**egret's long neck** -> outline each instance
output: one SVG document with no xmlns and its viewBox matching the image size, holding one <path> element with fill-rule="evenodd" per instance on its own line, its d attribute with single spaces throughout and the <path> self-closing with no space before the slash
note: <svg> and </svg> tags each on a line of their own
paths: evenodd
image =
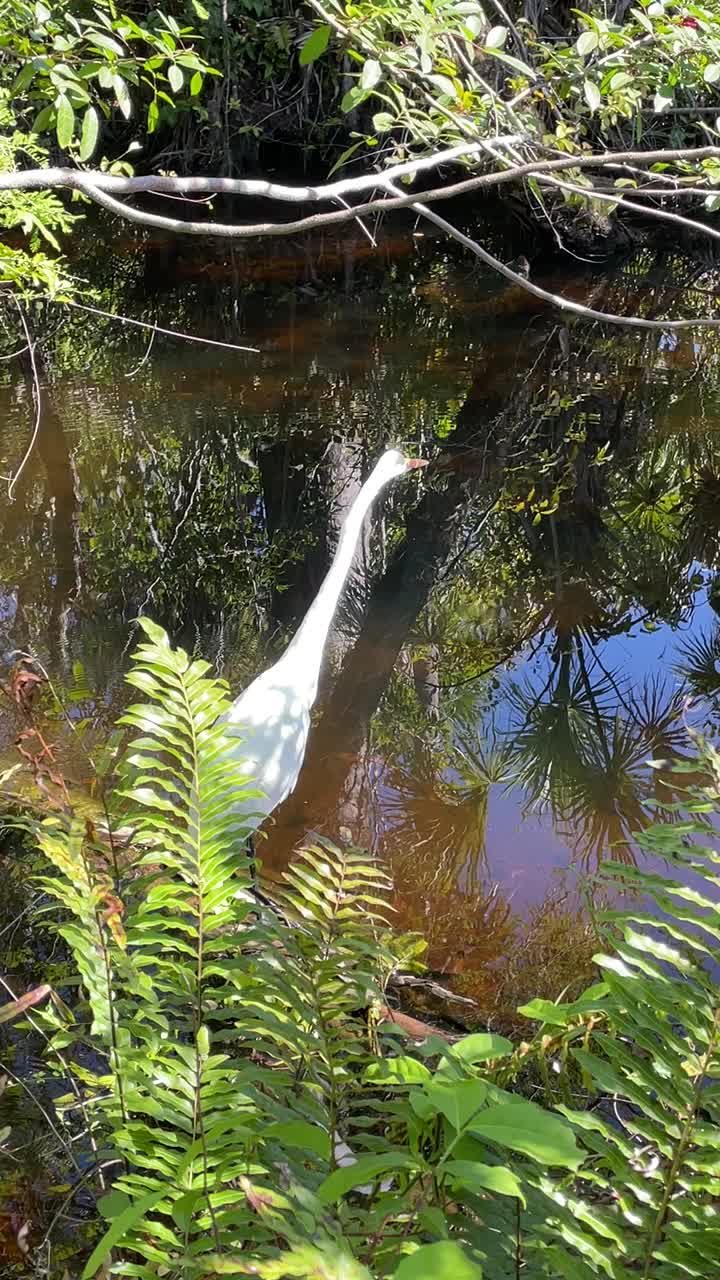
<svg viewBox="0 0 720 1280">
<path fill-rule="evenodd" d="M 314 697 L 317 687 L 325 643 L 344 586 L 350 571 L 365 517 L 374 500 L 386 482 L 386 477 L 372 474 L 360 490 L 346 518 L 331 566 L 297 633 L 286 651 L 285 658 L 298 665 L 298 676 L 309 686 Z"/>
</svg>

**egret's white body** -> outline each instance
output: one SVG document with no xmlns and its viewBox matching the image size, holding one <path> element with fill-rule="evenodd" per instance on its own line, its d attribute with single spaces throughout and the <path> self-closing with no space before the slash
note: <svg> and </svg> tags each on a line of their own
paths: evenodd
<svg viewBox="0 0 720 1280">
<path fill-rule="evenodd" d="M 261 793 L 238 804 L 248 815 L 248 831 L 254 830 L 295 788 L 304 758 L 310 728 L 312 708 L 316 697 L 325 642 L 344 586 L 349 573 L 365 516 L 381 489 L 393 479 L 426 464 L 420 459 L 408 459 L 398 450 L 390 450 L 383 455 L 360 491 L 347 516 L 330 569 L 303 622 L 282 658 L 253 682 L 235 701 L 226 716 L 226 726 L 234 740 L 232 751 L 241 775 L 253 790 Z"/>
</svg>

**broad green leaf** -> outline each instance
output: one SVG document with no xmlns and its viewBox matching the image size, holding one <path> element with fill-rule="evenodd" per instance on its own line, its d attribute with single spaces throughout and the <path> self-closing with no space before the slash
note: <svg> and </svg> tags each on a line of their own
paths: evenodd
<svg viewBox="0 0 720 1280">
<path fill-rule="evenodd" d="M 327 48 L 331 32 L 331 25 L 325 24 L 316 28 L 304 42 L 300 51 L 299 62 L 301 66 L 306 66 L 311 64 L 324 53 Z"/>
<path fill-rule="evenodd" d="M 192 0 L 193 9 L 199 18 L 204 21 L 209 19 L 209 12 L 199 0 Z"/>
<path fill-rule="evenodd" d="M 132 104 L 128 88 L 125 79 L 119 74 L 113 75 L 113 87 L 115 91 L 119 108 L 126 119 L 129 119 L 132 111 Z"/>
<path fill-rule="evenodd" d="M 341 102 L 341 112 L 348 113 L 356 109 L 368 96 L 368 92 L 363 89 L 361 85 L 356 85 L 345 94 Z"/>
<path fill-rule="evenodd" d="M 440 1170 L 451 1177 L 453 1181 L 472 1191 L 482 1191 L 489 1190 L 501 1195 L 516 1197 L 525 1205 L 525 1200 L 519 1178 L 510 1170 L 501 1166 L 493 1166 L 468 1160 L 452 1160 L 440 1166 Z"/>
<path fill-rule="evenodd" d="M 282 1144 L 316 1154 L 326 1160 L 330 1160 L 331 1150 L 331 1143 L 330 1134 L 320 1127 L 301 1120 L 280 1122 L 272 1124 L 264 1130 L 264 1137 L 276 1139 Z"/>
<path fill-rule="evenodd" d="M 435 1243 L 421 1246 L 402 1260 L 393 1275 L 393 1280 L 482 1280 L 483 1272 L 480 1264 L 470 1259 L 463 1249 L 453 1241 L 440 1241 Z"/>
<path fill-rule="evenodd" d="M 99 32 L 88 32 L 88 38 L 91 44 L 115 55 L 122 56 L 124 52 L 123 47 L 115 40 L 106 34 Z"/>
<path fill-rule="evenodd" d="M 32 132 L 39 134 L 44 132 L 55 122 L 56 116 L 56 108 L 54 104 L 50 104 L 41 109 L 35 118 L 32 125 Z"/>
<path fill-rule="evenodd" d="M 524 1153 L 549 1166 L 558 1166 L 574 1169 L 580 1165 L 583 1159 L 570 1126 L 558 1117 L 553 1115 L 531 1102 L 520 1101 L 490 1106 L 474 1118 L 469 1126 L 470 1133 L 490 1139 L 499 1145 Z"/>
<path fill-rule="evenodd" d="M 436 1113 L 444 1116 L 457 1131 L 463 1130 L 487 1100 L 487 1086 L 482 1080 L 468 1080 L 460 1082 L 433 1081 L 424 1086 L 422 1097 Z M 415 1108 L 415 1097 L 411 1095 L 411 1104 Z"/>
<path fill-rule="evenodd" d="M 706 83 L 714 84 L 720 80 L 720 62 L 715 62 L 707 65 L 704 70 L 703 77 Z"/>
<path fill-rule="evenodd" d="M 58 144 L 62 149 L 67 149 L 72 141 L 75 125 L 75 113 L 67 95 L 60 94 L 56 101 L 57 114 L 56 121 L 56 133 Z"/>
<path fill-rule="evenodd" d="M 380 80 L 382 76 L 382 68 L 379 62 L 373 59 L 368 59 L 364 64 L 360 81 L 361 87 L 366 90 L 372 89 Z"/>
<path fill-rule="evenodd" d="M 583 57 L 587 56 L 595 50 L 599 44 L 599 37 L 596 31 L 592 30 L 586 30 L 581 33 L 576 42 L 576 48 L 578 53 Z"/>
<path fill-rule="evenodd" d="M 438 1068 L 437 1074 L 438 1078 L 447 1073 L 450 1063 L 465 1064 L 475 1064 L 508 1056 L 513 1050 L 512 1042 L 504 1037 L 491 1033 L 476 1033 L 464 1037 L 453 1045 L 447 1052 L 446 1056 Z"/>
<path fill-rule="evenodd" d="M 360 1156 L 353 1164 L 336 1169 L 320 1186 L 317 1193 L 319 1200 L 324 1204 L 333 1204 L 346 1193 L 354 1188 L 374 1181 L 391 1171 L 403 1169 L 417 1169 L 417 1162 L 406 1152 L 389 1152 L 384 1154 Z"/>
<path fill-rule="evenodd" d="M 422 1063 L 411 1057 L 390 1057 L 370 1064 L 365 1073 L 365 1080 L 375 1084 L 390 1085 L 404 1085 L 422 1083 L 432 1078 L 428 1068 Z"/>
<path fill-rule="evenodd" d="M 586 78 L 583 88 L 584 96 L 588 106 L 593 113 L 598 110 L 601 104 L 601 93 L 599 87 L 592 81 Z"/>
<path fill-rule="evenodd" d="M 189 88 L 191 97 L 197 96 L 201 91 L 203 83 L 203 75 L 198 71 L 196 71 L 191 78 Z"/>
<path fill-rule="evenodd" d="M 508 30 L 505 26 L 499 25 L 491 28 L 484 41 L 484 46 L 489 49 L 502 48 L 506 42 L 508 34 Z"/>
<path fill-rule="evenodd" d="M 97 1207 L 100 1213 L 105 1220 L 111 1222 L 129 1207 L 131 1203 L 130 1199 L 126 1193 L 118 1190 L 113 1190 L 101 1198 L 97 1203 Z"/>
<path fill-rule="evenodd" d="M 394 124 L 394 117 L 388 112 L 382 111 L 377 113 L 373 117 L 373 128 L 378 132 L 386 132 L 392 128 Z"/>
<path fill-rule="evenodd" d="M 172 63 L 169 67 L 167 73 L 170 86 L 174 93 L 179 93 L 183 87 L 184 81 L 184 77 L 182 69 L 176 63 Z"/>
<path fill-rule="evenodd" d="M 143 1217 L 155 1204 L 167 1194 L 166 1188 L 159 1191 L 155 1191 L 131 1203 L 113 1219 L 111 1225 L 93 1251 L 82 1272 L 81 1280 L 93 1280 L 97 1271 L 114 1247 Z"/>
<path fill-rule="evenodd" d="M 445 96 L 456 98 L 457 94 L 456 88 L 454 82 L 448 77 L 444 75 L 433 74 L 426 78 Z"/>
<path fill-rule="evenodd" d="M 148 105 L 147 122 L 148 132 L 153 133 L 157 127 L 159 119 L 159 109 L 156 100 L 152 100 Z"/>
<path fill-rule="evenodd" d="M 79 157 L 82 162 L 89 160 L 93 154 L 97 145 L 99 129 L 99 120 L 95 107 L 89 106 L 85 112 L 83 120 Z"/>
</svg>

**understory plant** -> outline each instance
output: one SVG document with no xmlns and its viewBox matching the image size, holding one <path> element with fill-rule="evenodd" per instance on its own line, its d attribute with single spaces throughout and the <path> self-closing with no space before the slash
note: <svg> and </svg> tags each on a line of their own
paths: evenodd
<svg viewBox="0 0 720 1280">
<path fill-rule="evenodd" d="M 116 773 L 108 829 L 67 810 L 28 824 L 48 866 L 41 887 L 57 905 L 57 924 L 77 967 L 82 993 L 72 1010 L 60 999 L 32 1017 L 49 1038 L 50 1054 L 72 1087 L 55 1107 L 97 1181 L 99 1213 L 108 1223 L 80 1274 L 155 1277 L 235 1276 L 370 1279 L 558 1277 L 712 1275 L 720 1253 L 710 1208 L 718 1192 L 717 995 L 712 968 L 720 925 L 712 897 L 717 863 L 702 812 L 716 800 L 717 784 L 691 800 L 693 819 L 644 832 L 643 848 L 678 867 L 679 879 L 625 866 L 618 872 L 632 891 L 631 905 L 609 919 L 602 981 L 571 1005 L 534 1002 L 524 1013 L 540 1024 L 533 1041 L 519 1046 L 490 1033 L 406 1043 L 385 1015 L 387 981 L 409 949 L 390 929 L 387 875 L 366 852 L 318 840 L 308 845 L 269 895 L 256 895 L 250 880 L 236 767 L 229 763 L 223 718 L 230 702 L 225 685 L 145 619 L 130 679 L 143 698 L 122 717 L 135 734 Z M 711 748 L 703 748 L 712 777 L 720 777 Z"/>
</svg>

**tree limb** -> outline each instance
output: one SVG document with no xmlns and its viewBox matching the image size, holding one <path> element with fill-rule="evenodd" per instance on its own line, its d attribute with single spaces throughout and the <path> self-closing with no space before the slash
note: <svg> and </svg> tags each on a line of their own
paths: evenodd
<svg viewBox="0 0 720 1280">
<path fill-rule="evenodd" d="M 371 175 L 313 187 L 289 187 L 262 180 L 191 177 L 121 177 L 100 172 L 55 168 L 0 173 L 0 192 L 10 190 L 70 189 L 80 192 L 111 213 L 138 224 L 187 235 L 236 239 L 292 234 L 347 222 L 361 216 L 416 205 L 417 195 L 396 193 L 330 212 L 313 214 L 290 222 L 244 224 L 186 221 L 136 209 L 111 194 L 210 192 L 263 197 L 294 203 L 317 203 L 372 189 L 389 190 L 388 182 L 461 157 L 488 151 L 488 144 L 468 143 Z M 424 204 L 449 199 L 478 190 L 488 189 L 526 178 L 575 169 L 601 168 L 626 163 L 641 165 L 675 161 L 692 162 L 720 158 L 720 147 L 709 146 L 638 152 L 633 151 L 575 155 L 547 161 L 535 160 L 506 169 L 482 174 L 421 193 Z M 492 146 L 513 144 L 519 137 L 492 139 Z"/>
<path fill-rule="evenodd" d="M 720 328 L 720 318 L 685 318 L 662 320 L 652 320 L 634 316 L 626 317 L 595 310 L 543 289 L 496 258 L 475 241 L 425 205 L 416 201 L 413 207 L 415 211 L 435 224 L 448 235 L 473 253 L 494 270 L 526 291 L 563 311 L 570 312 L 586 319 L 633 328 L 666 331 L 670 329 L 703 327 Z M 389 191 L 395 189 L 388 185 Z"/>
</svg>

